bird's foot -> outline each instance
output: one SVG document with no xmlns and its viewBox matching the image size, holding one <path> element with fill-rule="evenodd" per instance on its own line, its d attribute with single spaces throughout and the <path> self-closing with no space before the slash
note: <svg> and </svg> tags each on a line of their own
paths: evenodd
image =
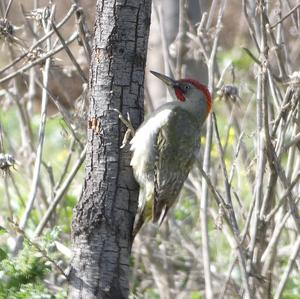
<svg viewBox="0 0 300 299">
<path fill-rule="evenodd" d="M 131 139 L 135 134 L 135 130 L 133 127 L 131 122 L 129 113 L 127 113 L 127 118 L 124 117 L 121 112 L 117 109 L 112 109 L 119 114 L 119 118 L 123 124 L 127 127 L 127 129 L 124 136 L 121 147 L 119 148 L 123 148 L 129 143 L 129 139 Z"/>
</svg>

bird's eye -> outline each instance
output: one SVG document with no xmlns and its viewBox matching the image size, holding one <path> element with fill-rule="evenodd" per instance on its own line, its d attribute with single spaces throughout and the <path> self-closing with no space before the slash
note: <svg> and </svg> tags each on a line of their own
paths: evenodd
<svg viewBox="0 0 300 299">
<path fill-rule="evenodd" d="M 189 90 L 190 88 L 190 86 L 189 85 L 185 85 L 185 90 Z"/>
</svg>

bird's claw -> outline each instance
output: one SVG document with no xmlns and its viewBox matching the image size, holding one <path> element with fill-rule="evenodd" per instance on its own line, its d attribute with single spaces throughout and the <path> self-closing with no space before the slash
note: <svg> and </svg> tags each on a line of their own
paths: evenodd
<svg viewBox="0 0 300 299">
<path fill-rule="evenodd" d="M 121 112 L 117 109 L 112 109 L 119 114 L 119 118 L 123 124 L 127 127 L 127 129 L 125 133 L 124 137 L 122 141 L 122 145 L 120 147 L 121 149 L 125 147 L 129 142 L 130 137 L 132 138 L 135 134 L 135 130 L 133 127 L 131 122 L 129 113 L 127 113 L 127 118 L 124 117 Z"/>
</svg>

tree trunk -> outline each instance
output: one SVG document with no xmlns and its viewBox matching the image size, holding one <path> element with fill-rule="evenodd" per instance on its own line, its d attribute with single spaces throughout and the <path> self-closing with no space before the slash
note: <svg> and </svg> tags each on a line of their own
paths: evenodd
<svg viewBox="0 0 300 299">
<path fill-rule="evenodd" d="M 96 7 L 95 38 L 90 71 L 90 104 L 88 126 L 88 146 L 86 162 L 86 174 L 83 194 L 75 208 L 73 220 L 73 245 L 74 257 L 71 265 L 69 298 L 128 298 L 129 290 L 128 278 L 130 269 L 129 260 L 132 242 L 131 234 L 137 205 L 138 187 L 132 175 L 132 170 L 129 165 L 130 157 L 128 146 L 121 150 L 120 147 L 126 128 L 119 122 L 118 115 L 113 109 L 117 107 L 125 116 L 129 111 L 133 125 L 137 127 L 143 119 L 144 77 L 151 9 L 151 0 L 98 0 Z"/>
</svg>

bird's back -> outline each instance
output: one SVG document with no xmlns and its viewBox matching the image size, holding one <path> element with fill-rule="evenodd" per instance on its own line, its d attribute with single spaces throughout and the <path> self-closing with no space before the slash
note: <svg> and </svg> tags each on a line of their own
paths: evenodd
<svg viewBox="0 0 300 299">
<path fill-rule="evenodd" d="M 175 202 L 193 164 L 200 144 L 200 129 L 198 121 L 185 110 L 179 107 L 175 107 L 169 121 L 160 130 L 157 137 L 157 155 L 155 163 L 154 178 L 155 192 L 154 196 L 153 215 L 153 221 L 155 222 L 159 220 L 164 209 L 173 205 Z"/>
<path fill-rule="evenodd" d="M 190 170 L 195 159 L 195 155 L 199 145 L 200 126 L 198 121 L 187 111 L 175 103 L 171 102 L 163 106 L 150 117 L 137 132 L 131 143 L 132 143 L 131 149 L 133 153 L 131 164 L 133 167 L 135 176 L 141 188 L 140 193 L 139 206 L 143 210 L 147 201 L 153 201 L 153 221 L 158 221 L 166 205 L 172 205 L 175 201 Z"/>
</svg>

